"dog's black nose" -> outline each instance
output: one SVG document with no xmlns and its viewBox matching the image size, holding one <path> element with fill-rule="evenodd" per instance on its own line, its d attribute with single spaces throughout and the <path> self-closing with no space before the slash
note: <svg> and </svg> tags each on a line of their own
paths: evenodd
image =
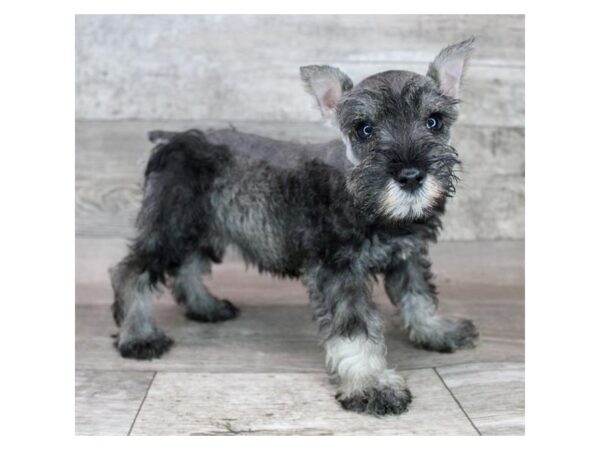
<svg viewBox="0 0 600 450">
<path fill-rule="evenodd" d="M 411 191 L 418 189 L 422 184 L 425 178 L 425 174 L 423 171 L 416 168 L 403 168 L 398 174 L 397 180 L 401 187 L 404 189 Z"/>
</svg>

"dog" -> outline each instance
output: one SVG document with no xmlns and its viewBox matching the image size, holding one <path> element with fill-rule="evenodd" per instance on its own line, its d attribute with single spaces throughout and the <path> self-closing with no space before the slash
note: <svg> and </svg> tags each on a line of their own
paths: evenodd
<svg viewBox="0 0 600 450">
<path fill-rule="evenodd" d="M 113 317 L 120 328 L 114 342 L 122 357 L 144 359 L 159 357 L 174 343 L 155 323 L 152 313 L 152 298 L 161 283 L 170 287 L 177 302 L 184 305 L 188 319 L 215 323 L 235 318 L 240 311 L 229 301 L 217 298 L 204 285 L 201 276 L 210 272 L 211 264 L 221 262 L 227 246 L 237 247 L 247 262 L 272 275 L 300 279 L 306 287 L 325 353 L 327 369 L 338 383 L 336 398 L 344 409 L 376 415 L 399 414 L 406 411 L 412 397 L 402 376 L 387 366 L 382 318 L 372 299 L 372 287 L 377 275 L 383 276 L 385 289 L 392 303 L 398 308 L 410 341 L 423 348 L 446 353 L 473 346 L 479 334 L 470 320 L 450 320 L 437 314 L 438 301 L 427 250 L 438 234 L 447 199 L 454 194 L 460 164 L 456 150 L 450 145 L 450 130 L 457 117 L 462 74 L 474 47 L 473 38 L 443 49 L 429 66 L 426 76 L 398 69 L 372 75 L 356 85 L 338 68 L 320 65 L 300 67 L 300 75 L 307 91 L 315 98 L 325 121 L 339 129 L 342 140 L 314 146 L 282 142 L 233 130 L 172 132 L 152 131 L 149 136 L 156 145 L 146 167 L 142 206 L 136 221 L 137 237 L 132 241 L 127 256 L 110 271 L 114 294 Z"/>
</svg>

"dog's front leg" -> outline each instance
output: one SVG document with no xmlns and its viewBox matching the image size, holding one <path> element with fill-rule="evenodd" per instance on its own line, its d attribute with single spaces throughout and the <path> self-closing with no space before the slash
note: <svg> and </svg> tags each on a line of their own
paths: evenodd
<svg viewBox="0 0 600 450">
<path fill-rule="evenodd" d="M 359 276 L 351 272 L 340 272 L 321 267 L 307 271 L 304 277 L 325 349 L 328 371 L 338 379 L 339 389 L 336 398 L 345 409 L 377 415 L 390 414 L 399 414 L 405 411 L 411 400 L 411 395 L 402 377 L 392 369 L 387 369 L 386 358 L 386 351 L 380 314 L 371 299 L 371 287 L 366 276 Z"/>
<path fill-rule="evenodd" d="M 473 347 L 478 334 L 477 330 L 470 320 L 453 320 L 447 319 L 437 314 L 438 300 L 435 287 L 431 280 L 433 276 L 430 269 L 430 264 L 427 254 L 427 249 L 423 248 L 403 261 L 395 264 L 385 272 L 385 289 L 392 303 L 398 307 L 411 341 L 417 345 L 426 349 L 444 352 L 452 352 L 460 348 Z"/>
</svg>

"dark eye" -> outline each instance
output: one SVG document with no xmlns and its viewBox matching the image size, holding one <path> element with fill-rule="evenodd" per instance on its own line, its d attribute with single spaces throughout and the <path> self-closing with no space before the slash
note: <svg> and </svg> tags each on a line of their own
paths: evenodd
<svg viewBox="0 0 600 450">
<path fill-rule="evenodd" d="M 361 123 L 355 129 L 357 137 L 361 140 L 365 140 L 370 138 L 373 134 L 374 130 L 373 126 L 367 123 Z"/>
<path fill-rule="evenodd" d="M 437 130 L 441 129 L 443 125 L 441 117 L 437 114 L 433 114 L 428 118 L 426 122 L 426 126 L 428 129 Z"/>
</svg>

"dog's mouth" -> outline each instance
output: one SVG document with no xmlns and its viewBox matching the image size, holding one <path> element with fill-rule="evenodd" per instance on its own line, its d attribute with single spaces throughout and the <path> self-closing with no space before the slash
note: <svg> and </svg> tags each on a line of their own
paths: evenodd
<svg viewBox="0 0 600 450">
<path fill-rule="evenodd" d="M 419 219 L 428 216 L 443 196 L 443 191 L 441 183 L 432 175 L 426 174 L 418 186 L 408 186 L 400 181 L 390 178 L 385 187 L 380 199 L 380 212 L 384 215 L 392 219 Z"/>
</svg>

